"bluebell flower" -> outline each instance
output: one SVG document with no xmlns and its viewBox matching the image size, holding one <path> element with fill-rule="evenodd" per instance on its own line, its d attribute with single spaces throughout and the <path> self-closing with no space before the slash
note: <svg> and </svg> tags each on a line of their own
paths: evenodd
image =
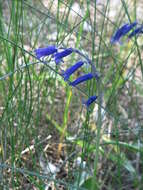
<svg viewBox="0 0 143 190">
<path fill-rule="evenodd" d="M 57 53 L 57 49 L 56 46 L 50 45 L 52 46 L 50 46 L 43 48 L 39 48 L 34 50 L 35 53 L 37 58 L 39 59 L 44 56 L 48 56 L 55 53 L 56 51 Z"/>
<path fill-rule="evenodd" d="M 96 94 L 95 96 L 93 96 L 89 97 L 87 101 L 83 101 L 83 104 L 86 105 L 87 109 L 97 98 Z"/>
<path fill-rule="evenodd" d="M 81 76 L 72 82 L 69 83 L 69 85 L 74 86 L 78 85 L 78 84 L 91 79 L 94 77 L 96 78 L 98 76 L 91 74 L 93 73 L 90 73 L 86 74 L 82 76 Z"/>
<path fill-rule="evenodd" d="M 59 52 L 58 52 L 53 56 L 55 59 L 56 64 L 60 63 L 62 61 L 62 57 L 63 58 L 69 55 L 73 52 L 73 49 L 72 48 L 68 48 L 68 49 L 63 50 L 65 51 Z"/>
<path fill-rule="evenodd" d="M 141 33 L 143 33 L 143 26 L 141 26 L 137 28 L 129 34 L 128 38 L 132 38 L 132 37 Z"/>
<path fill-rule="evenodd" d="M 74 64 L 74 65 L 69 68 L 62 74 L 64 78 L 64 80 L 68 80 L 71 75 L 85 63 L 82 61 L 78 61 L 78 62 Z"/>
<path fill-rule="evenodd" d="M 111 36 L 111 41 L 110 39 L 111 44 L 118 42 L 120 42 L 120 38 L 125 35 L 137 25 L 137 22 L 136 21 L 130 24 L 125 24 L 120 28 L 119 28 L 113 36 L 112 38 Z"/>
</svg>

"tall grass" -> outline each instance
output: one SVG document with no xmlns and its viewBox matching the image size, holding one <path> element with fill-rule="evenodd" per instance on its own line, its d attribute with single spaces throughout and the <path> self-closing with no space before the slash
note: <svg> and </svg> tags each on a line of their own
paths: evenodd
<svg viewBox="0 0 143 190">
<path fill-rule="evenodd" d="M 142 147 L 143 105 L 143 93 L 142 76 L 143 72 L 142 57 L 142 35 L 129 41 L 125 38 L 122 45 L 117 44 L 113 45 L 110 44 L 110 39 L 114 32 L 122 25 L 127 22 L 132 22 L 136 19 L 140 24 L 141 22 L 138 12 L 141 2 L 128 0 L 129 1 L 121 0 L 118 4 L 118 10 L 114 18 L 110 15 L 115 13 L 113 7 L 113 1 L 107 0 L 104 4 L 100 1 L 77 1 L 49 0 L 45 1 L 21 0 L 9 1 L 0 2 L 0 100 L 0 189 L 48 189 L 48 185 L 53 186 L 53 189 L 60 189 L 60 185 L 65 189 L 73 190 L 82 189 L 96 190 L 97 189 L 143 189 L 142 161 L 143 151 Z M 58 46 L 71 47 L 78 49 L 85 55 L 91 59 L 100 74 L 100 79 L 90 81 L 85 85 L 81 85 L 76 88 L 72 88 L 62 79 L 61 72 L 82 58 L 74 54 L 62 64 L 58 67 L 48 58 L 41 60 L 37 60 L 33 50 L 39 47 L 45 47 L 50 44 L 54 44 Z M 83 106 L 82 101 L 95 94 L 98 95 L 98 99 L 87 109 Z M 75 79 L 81 74 L 90 72 L 92 68 L 88 64 L 70 79 Z M 49 162 L 61 170 L 57 173 L 49 172 Z"/>
</svg>

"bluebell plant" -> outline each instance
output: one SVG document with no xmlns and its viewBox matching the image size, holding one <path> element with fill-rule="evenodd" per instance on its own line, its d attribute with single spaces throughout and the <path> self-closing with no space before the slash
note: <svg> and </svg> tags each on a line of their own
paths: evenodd
<svg viewBox="0 0 143 190">
<path fill-rule="evenodd" d="M 119 28 L 111 38 L 110 40 L 111 44 L 113 44 L 117 42 L 121 43 L 120 39 L 124 36 L 128 34 L 130 32 L 131 32 L 128 37 L 129 38 L 130 38 L 136 35 L 137 34 L 142 33 L 143 31 L 143 26 L 141 25 L 140 27 L 136 28 L 139 24 L 135 21 L 136 22 L 124 24 L 123 26 Z"/>
<path fill-rule="evenodd" d="M 122 27 L 117 30 L 113 36 L 112 38 L 111 36 L 111 42 L 112 44 L 116 42 L 120 42 L 120 38 L 124 36 L 125 35 L 137 25 L 137 22 L 135 22 L 131 24 L 128 23 L 123 25 Z"/>
<path fill-rule="evenodd" d="M 80 51 L 76 49 L 72 48 L 69 48 L 57 47 L 53 45 L 50 45 L 50 46 L 43 48 L 39 48 L 34 50 L 34 51 L 36 55 L 37 59 L 43 58 L 47 56 L 51 55 L 51 57 L 58 66 L 60 62 L 64 62 L 64 57 L 66 57 L 73 53 L 73 52 L 78 54 L 85 59 L 83 60 L 85 61 L 81 60 L 77 62 L 72 66 L 67 69 L 68 70 L 63 71 L 61 75 L 64 79 L 64 80 L 68 82 L 69 85 L 75 87 L 79 84 L 91 79 L 94 78 L 97 80 L 98 80 L 100 76 L 91 60 L 84 54 Z M 73 81 L 69 81 L 70 76 L 73 74 L 81 67 L 86 63 L 90 65 L 91 65 L 91 69 L 92 69 L 91 73 L 86 74 L 79 77 Z M 97 96 L 92 96 L 87 99 L 89 100 L 84 101 L 84 103 L 82 104 L 86 105 L 87 109 L 95 100 L 96 102 Z"/>
</svg>

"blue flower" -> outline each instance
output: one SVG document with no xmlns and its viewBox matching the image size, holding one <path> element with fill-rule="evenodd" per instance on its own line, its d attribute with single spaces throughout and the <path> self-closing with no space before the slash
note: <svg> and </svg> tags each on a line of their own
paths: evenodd
<svg viewBox="0 0 143 190">
<path fill-rule="evenodd" d="M 69 49 L 65 49 L 64 51 L 56 53 L 53 57 L 55 58 L 55 61 L 57 65 L 61 60 L 62 62 L 62 58 L 67 56 L 71 54 L 73 51 L 73 49 L 71 48 L 67 48 Z"/>
<path fill-rule="evenodd" d="M 96 94 L 95 96 L 93 96 L 89 97 L 87 101 L 83 101 L 83 104 L 86 105 L 87 109 L 97 98 Z"/>
<path fill-rule="evenodd" d="M 51 55 L 52 61 L 53 61 L 57 64 L 61 62 L 63 62 L 63 58 L 73 53 L 73 52 L 77 54 L 81 57 L 84 58 L 84 61 L 81 60 L 77 62 L 73 65 L 62 72 L 62 77 L 63 75 L 64 80 L 68 82 L 68 84 L 74 87 L 77 85 L 93 78 L 96 78 L 97 81 L 101 75 L 97 72 L 95 67 L 94 64 L 84 53 L 80 52 L 80 50 L 72 48 L 62 48 L 51 45 L 49 46 L 44 48 L 39 48 L 34 50 L 34 51 L 36 55 L 37 59 L 39 59 L 42 57 L 48 56 Z M 71 83 L 69 80 L 70 76 L 75 72 L 81 67 L 82 67 L 84 63 L 86 63 L 90 65 L 92 71 L 90 73 L 82 75 L 73 81 Z M 87 99 L 89 100 L 84 101 L 83 104 L 86 105 L 87 109 L 97 98 L 97 96 L 92 96 Z M 126 27 L 129 27 L 129 24 L 126 24 L 126 26 L 124 26 L 124 31 Z M 55 70 L 51 68 L 53 67 L 50 67 L 53 71 L 58 72 Z M 116 35 L 120 36 L 119 35 L 118 32 Z M 115 36 L 114 36 L 114 37 L 118 38 Z M 125 34 L 125 31 L 124 32 Z"/>
<path fill-rule="evenodd" d="M 64 80 L 68 80 L 71 75 L 85 63 L 82 61 L 78 61 L 78 62 L 74 64 L 74 65 L 69 68 L 62 74 L 64 78 Z"/>
<path fill-rule="evenodd" d="M 91 74 L 93 73 L 89 73 L 87 74 L 86 74 L 78 78 L 72 82 L 69 83 L 69 85 L 74 86 L 78 85 L 78 84 L 91 79 L 94 77 L 98 79 L 97 77 L 99 76 L 95 75 Z"/>
<path fill-rule="evenodd" d="M 133 31 L 132 31 L 128 37 L 128 38 L 132 38 L 134 36 L 138 34 L 143 33 L 143 26 L 141 26 L 137 28 Z"/>
<path fill-rule="evenodd" d="M 34 50 L 35 53 L 37 58 L 39 59 L 44 56 L 48 56 L 55 53 L 56 51 L 57 53 L 57 48 L 54 46 L 53 45 L 43 48 L 39 48 Z"/>
<path fill-rule="evenodd" d="M 111 36 L 111 41 L 110 39 L 111 44 L 118 42 L 119 42 L 121 37 L 125 35 L 137 25 L 137 22 L 136 21 L 130 24 L 126 24 L 124 25 L 116 31 L 116 32 L 113 36 L 112 38 Z"/>
</svg>

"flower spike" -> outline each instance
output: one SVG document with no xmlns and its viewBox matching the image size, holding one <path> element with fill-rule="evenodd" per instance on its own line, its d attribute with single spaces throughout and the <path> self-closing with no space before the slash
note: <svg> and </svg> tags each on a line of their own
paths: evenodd
<svg viewBox="0 0 143 190">
<path fill-rule="evenodd" d="M 95 96 L 93 96 L 89 97 L 87 101 L 83 101 L 83 104 L 88 108 L 97 98 L 96 94 Z"/>
<path fill-rule="evenodd" d="M 37 58 L 39 59 L 44 56 L 48 56 L 55 53 L 56 51 L 57 53 L 57 48 L 56 47 L 51 45 L 52 46 L 50 46 L 43 48 L 39 48 L 34 50 L 35 53 Z"/>
<path fill-rule="evenodd" d="M 113 36 L 112 38 L 111 36 L 111 41 L 110 39 L 111 44 L 118 42 L 119 42 L 120 38 L 125 35 L 137 25 L 137 22 L 136 21 L 130 24 L 126 23 L 128 24 L 124 24 L 121 28 L 119 28 Z"/>
<path fill-rule="evenodd" d="M 67 48 L 69 49 L 65 49 L 64 51 L 56 53 L 53 57 L 55 58 L 56 65 L 57 64 L 61 62 L 59 61 L 61 61 L 63 57 L 65 57 L 69 55 L 73 52 L 73 49 L 71 48 Z"/>
<path fill-rule="evenodd" d="M 69 85 L 74 86 L 78 85 L 78 84 L 91 79 L 94 77 L 96 78 L 98 76 L 91 74 L 93 73 L 89 73 L 87 74 L 86 74 L 78 78 L 72 82 L 69 83 Z"/>
<path fill-rule="evenodd" d="M 85 63 L 83 61 L 79 61 L 65 71 L 62 75 L 63 75 L 65 81 L 68 80 L 71 75 Z"/>
</svg>

